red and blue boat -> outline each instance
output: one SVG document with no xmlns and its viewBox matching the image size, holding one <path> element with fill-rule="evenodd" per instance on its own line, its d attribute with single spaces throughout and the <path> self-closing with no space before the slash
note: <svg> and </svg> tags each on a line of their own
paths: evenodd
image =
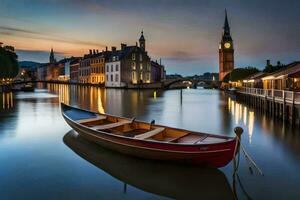
<svg viewBox="0 0 300 200">
<path fill-rule="evenodd" d="M 222 167 L 228 164 L 234 157 L 239 147 L 239 138 L 243 129 L 239 128 L 235 129 L 237 136 L 233 137 L 191 131 L 154 124 L 154 122 L 149 123 L 127 118 L 93 112 L 74 107 L 61 103 L 61 108 L 62 114 L 67 123 L 79 134 L 84 138 L 92 142 L 96 143 L 105 148 L 121 153 L 146 159 L 150 159 L 177 162 L 218 167 Z"/>
</svg>

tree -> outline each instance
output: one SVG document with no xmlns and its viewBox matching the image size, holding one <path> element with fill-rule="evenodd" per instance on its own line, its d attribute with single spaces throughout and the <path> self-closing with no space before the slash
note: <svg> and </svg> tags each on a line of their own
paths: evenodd
<svg viewBox="0 0 300 200">
<path fill-rule="evenodd" d="M 257 68 L 253 67 L 247 67 L 245 68 L 237 68 L 231 71 L 231 73 L 229 73 L 224 77 L 223 82 L 227 82 L 231 81 L 233 82 L 240 81 L 246 78 L 251 75 L 256 73 L 260 71 Z"/>
<path fill-rule="evenodd" d="M 0 77 L 1 79 L 5 78 L 13 78 L 16 76 L 17 76 L 19 69 L 17 58 L 17 56 L 14 50 L 14 47 L 10 46 L 1 47 L 0 45 Z"/>
</svg>

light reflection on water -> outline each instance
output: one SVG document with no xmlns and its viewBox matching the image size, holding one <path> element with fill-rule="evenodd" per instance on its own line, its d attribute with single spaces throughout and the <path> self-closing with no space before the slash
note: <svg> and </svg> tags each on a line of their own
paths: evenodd
<svg viewBox="0 0 300 200">
<path fill-rule="evenodd" d="M 157 123 L 192 130 L 229 135 L 234 135 L 233 130 L 234 126 L 242 126 L 245 132 L 242 137 L 243 144 L 264 172 L 265 177 L 251 176 L 246 163 L 242 158 L 239 170 L 239 174 L 244 188 L 253 199 L 295 199 L 299 198 L 297 186 L 300 182 L 300 174 L 298 170 L 300 166 L 300 139 L 299 128 L 287 126 L 260 113 L 224 95 L 220 91 L 199 89 L 161 91 L 147 90 L 134 90 L 106 89 L 73 85 L 39 84 L 34 94 L 22 92 L 14 94 L 1 94 L 0 103 L 0 161 L 0 199 L 25 198 L 41 197 L 51 199 L 56 199 L 60 197 L 76 199 L 136 199 L 155 199 L 164 197 L 150 193 L 157 193 L 153 191 L 145 192 L 138 186 L 127 186 L 127 193 L 123 194 L 123 184 L 118 177 L 112 177 L 99 166 L 89 163 L 82 159 L 65 145 L 62 140 L 64 136 L 70 129 L 63 120 L 58 106 L 60 101 L 75 106 L 103 113 L 107 113 L 149 121 L 155 119 Z M 232 184 L 232 163 L 220 170 L 226 175 L 228 183 Z M 241 187 L 237 186 L 238 197 L 245 198 Z M 45 197 L 46 192 L 49 196 Z"/>
<path fill-rule="evenodd" d="M 0 96 L 1 94 L 2 98 L 0 98 L 2 101 L 0 101 L 0 105 L 2 105 L 1 108 L 1 109 L 5 110 L 3 109 L 8 109 L 13 108 L 14 104 L 13 106 L 13 93 L 11 92 L 3 92 L 5 93 L 0 93 Z"/>
</svg>

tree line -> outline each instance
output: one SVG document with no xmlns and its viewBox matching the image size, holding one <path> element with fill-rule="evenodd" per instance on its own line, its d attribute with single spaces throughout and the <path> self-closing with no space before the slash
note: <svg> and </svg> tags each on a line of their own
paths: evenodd
<svg viewBox="0 0 300 200">
<path fill-rule="evenodd" d="M 18 57 L 16 53 L 15 52 L 14 47 L 10 46 L 6 46 L 2 47 L 0 42 L 0 78 L 2 79 L 13 78 L 16 76 L 17 76 L 19 70 L 18 61 Z"/>
</svg>

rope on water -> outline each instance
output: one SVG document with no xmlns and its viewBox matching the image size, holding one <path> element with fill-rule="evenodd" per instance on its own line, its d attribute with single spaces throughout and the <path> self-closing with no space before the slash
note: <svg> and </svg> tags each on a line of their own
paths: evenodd
<svg viewBox="0 0 300 200">
<path fill-rule="evenodd" d="M 258 174 L 263 176 L 264 175 L 262 171 L 251 157 L 246 151 L 244 147 L 241 142 L 240 137 L 241 139 L 241 134 L 243 133 L 243 129 L 240 127 L 236 127 L 234 130 L 237 136 L 237 141 L 236 146 L 234 152 L 234 161 L 235 163 L 235 158 L 237 153 L 239 157 L 240 150 L 241 148 L 245 157 L 247 162 L 248 162 L 249 168 L 250 173 L 253 174 L 253 171 L 251 166 L 255 167 L 254 168 L 258 173 Z M 237 167 L 235 167 L 235 172 L 237 169 Z"/>
<path fill-rule="evenodd" d="M 243 145 L 242 144 L 240 145 L 243 153 L 245 157 L 249 164 L 249 169 L 252 175 L 253 173 L 253 171 L 251 167 L 251 163 L 254 167 L 254 169 L 256 169 L 256 170 L 260 175 L 264 176 L 263 172 L 262 171 L 251 157 L 246 151 Z"/>
</svg>

